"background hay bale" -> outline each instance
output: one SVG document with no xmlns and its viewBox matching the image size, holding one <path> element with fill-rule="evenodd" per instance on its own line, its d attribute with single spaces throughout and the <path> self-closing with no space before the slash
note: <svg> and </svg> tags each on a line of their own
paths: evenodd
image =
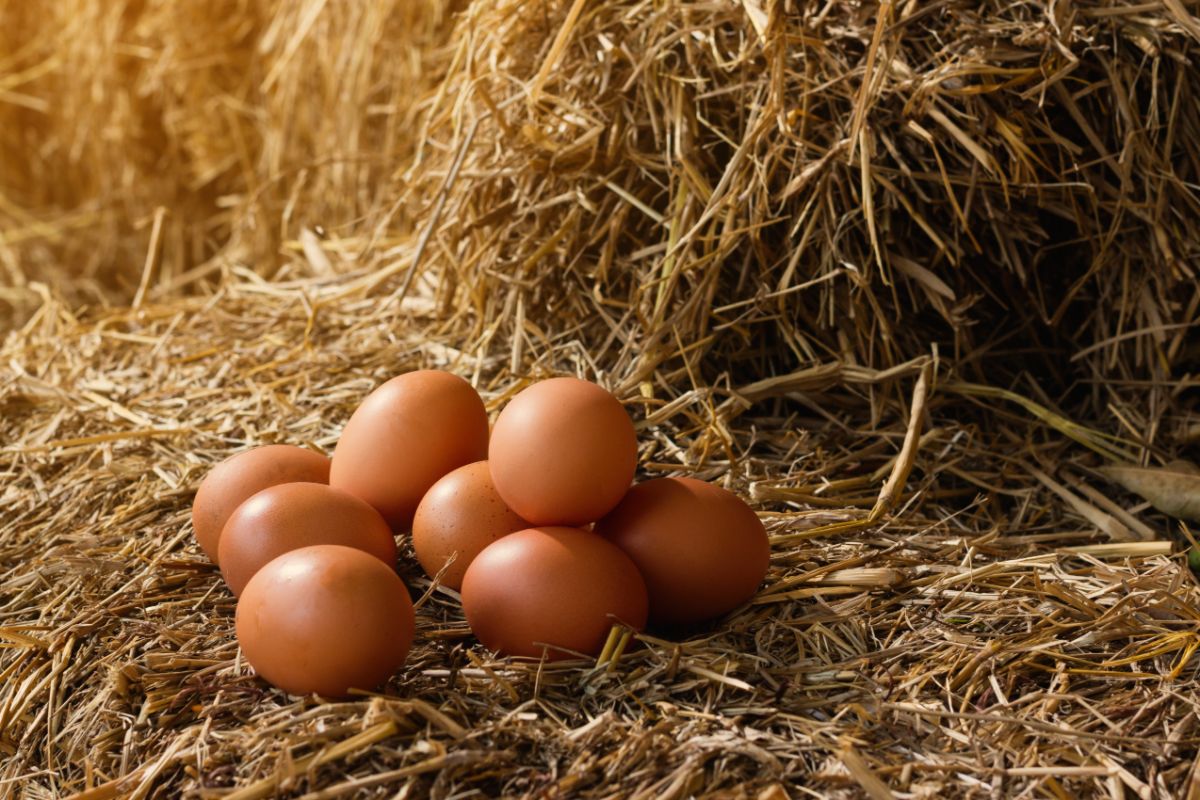
<svg viewBox="0 0 1200 800">
<path fill-rule="evenodd" d="M 33 280 L 50 281 L 77 302 L 132 299 L 151 245 L 155 212 L 164 211 L 154 286 L 170 290 L 220 269 L 243 264 L 269 276 L 281 263 L 281 246 L 297 237 L 302 227 L 321 225 L 333 231 L 394 200 L 390 176 L 412 148 L 416 104 L 436 74 L 438 44 L 453 4 L 435 0 L 407 0 L 355 4 L 314 0 L 222 0 L 218 3 L 77 0 L 51 4 L 5 3 L 0 10 L 0 250 L 0 259 L 15 286 Z"/>
<path fill-rule="evenodd" d="M 1074 413 L 1100 419 L 1111 395 L 1080 381 L 1165 380 L 1195 367 L 1197 349 L 1186 344 L 1200 301 L 1195 281 L 1200 245 L 1200 159 L 1193 144 L 1200 127 L 1196 24 L 1185 12 L 1101 3 L 792 4 L 715 2 L 651 4 L 631 1 L 588 4 L 572 23 L 565 3 L 549 16 L 523 13 L 519 2 L 474 3 L 456 26 L 457 53 L 443 100 L 430 110 L 430 145 L 417 160 L 412 198 L 431 207 L 422 220 L 434 232 L 424 262 L 443 287 L 447 309 L 469 310 L 480 329 L 523 305 L 524 318 L 550 334 L 578 324 L 598 346 L 617 328 L 643 351 L 631 368 L 643 374 L 681 346 L 697 346 L 708 381 L 726 370 L 761 377 L 833 360 L 885 368 L 930 352 L 931 343 L 969 379 L 1006 383 L 1025 372 Z M 437 192 L 456 159 L 463 163 L 444 200 Z M 1152 405 L 1170 404 L 1163 392 L 1151 388 Z"/>
<path fill-rule="evenodd" d="M 1198 587 L 1172 540 L 1177 523 L 1112 492 L 1092 468 L 1113 458 L 1159 463 L 1193 443 L 1197 227 L 1196 21 L 1184 4 L 988 3 L 513 2 L 370 4 L 243 1 L 220 6 L 131 2 L 2 7 L 0 72 L 0 293 L 0 475 L 0 793 L 23 797 L 204 796 L 480 796 L 793 797 L 1178 795 L 1195 781 Z M 286 441 L 330 451 L 355 404 L 380 380 L 415 366 L 451 368 L 478 384 L 492 412 L 533 376 L 570 371 L 611 384 L 638 420 L 642 477 L 685 472 L 726 485 L 753 500 L 772 534 L 773 566 L 757 602 L 706 630 L 642 637 L 613 664 L 530 665 L 492 658 L 472 641 L 452 592 L 423 596 L 411 663 L 379 695 L 341 704 L 285 697 L 256 679 L 236 651 L 232 598 L 190 540 L 188 500 L 209 465 L 243 446 Z M 885 516 L 863 525 L 887 477 L 912 467 Z M 407 559 L 403 576 L 417 592 L 432 588 Z M 919 375 L 931 376 L 927 400 L 912 391 Z"/>
</svg>

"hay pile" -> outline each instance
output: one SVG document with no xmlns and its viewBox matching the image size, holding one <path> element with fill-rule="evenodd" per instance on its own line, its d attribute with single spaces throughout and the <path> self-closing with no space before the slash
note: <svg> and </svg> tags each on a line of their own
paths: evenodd
<svg viewBox="0 0 1200 800">
<path fill-rule="evenodd" d="M 1191 531 L 1106 483 L 1095 468 L 1117 459 L 1157 465 L 1194 448 L 1200 202 L 1198 22 L 1184 3 L 635 3 L 422 3 L 228 2 L 217 15 L 187 4 L 78 1 L 45 13 L 14 2 L 0 12 L 0 262 L 9 279 L 0 291 L 0 475 L 0 793 L 23 797 L 455 797 L 1180 796 L 1196 792 L 1200 588 L 1179 552 Z M 237 655 L 232 598 L 190 539 L 189 498 L 209 465 L 242 446 L 287 441 L 330 451 L 355 404 L 381 379 L 416 366 L 451 368 L 476 382 L 493 411 L 530 378 L 562 370 L 601 380 L 625 398 L 640 427 L 642 476 L 693 473 L 751 497 L 773 536 L 773 569 L 756 602 L 706 631 L 645 634 L 615 662 L 535 665 L 493 659 L 471 639 L 452 592 L 433 588 L 407 560 L 403 577 L 422 596 L 411 663 L 379 695 L 344 704 L 289 698 L 258 682 Z"/>
<path fill-rule="evenodd" d="M 748 1 L 654 5 L 632 1 L 582 4 L 579 18 L 518 13 L 519 2 L 473 4 L 457 26 L 458 47 L 443 98 L 429 110 L 429 144 L 416 160 L 411 200 L 429 207 L 422 220 L 433 234 L 422 264 L 441 284 L 447 308 L 470 314 L 481 328 L 523 304 L 526 319 L 594 321 L 597 344 L 618 328 L 617 346 L 635 340 L 643 352 L 638 371 L 646 374 L 684 344 L 709 363 L 708 381 L 736 363 L 745 375 L 768 375 L 834 360 L 886 368 L 928 352 L 933 341 L 966 377 L 1002 383 L 1024 369 L 1058 393 L 1076 380 L 1169 378 L 1177 364 L 1198 354 L 1183 344 L 1200 302 L 1194 282 L 1200 249 L 1199 71 L 1194 50 L 1200 25 L 1173 5 L 1116 7 L 1106 3 L 831 3 L 818 6 Z M 1072 408 L 1094 419 L 1105 411 L 1103 391 Z M 531 49 L 529 40 L 566 44 Z"/>
<path fill-rule="evenodd" d="M 0 264 L 18 287 L 31 280 L 53 281 L 76 302 L 129 301 L 137 291 L 148 251 L 153 251 L 154 273 L 147 288 L 165 295 L 241 265 L 271 275 L 283 264 L 278 253 L 305 225 L 344 226 L 395 199 L 388 177 L 410 154 L 420 92 L 436 80 L 440 44 L 455 4 L 434 0 L 388 0 L 327 9 L 325 0 L 142 2 L 138 0 L 76 0 L 54 4 L 5 3 L 0 10 Z"/>
</svg>

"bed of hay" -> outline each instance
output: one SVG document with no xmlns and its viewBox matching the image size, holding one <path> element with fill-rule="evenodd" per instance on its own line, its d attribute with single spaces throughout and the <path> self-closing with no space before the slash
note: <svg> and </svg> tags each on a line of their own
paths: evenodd
<svg viewBox="0 0 1200 800">
<path fill-rule="evenodd" d="M 1196 455 L 1200 227 L 1200 20 L 1188 0 L 801 2 L 797 0 L 423 0 L 353 4 L 306 0 L 77 1 L 0 6 L 0 797 L 27 798 L 495 797 L 1138 797 L 1198 797 L 1200 590 L 1187 562 L 1188 523 L 1154 509 L 1195 502 L 1196 479 L 1155 471 L 1139 496 L 1107 482 L 1101 469 L 1122 461 L 1152 468 Z M 233 598 L 193 542 L 188 513 L 194 489 L 212 463 L 248 446 L 284 441 L 331 452 L 354 405 L 381 380 L 416 366 L 448 368 L 475 381 L 493 412 L 530 379 L 569 372 L 605 383 L 624 399 L 641 432 L 641 477 L 690 473 L 735 489 L 757 507 L 773 539 L 771 574 L 752 604 L 704 629 L 640 634 L 596 660 L 540 665 L 492 657 L 471 638 L 454 593 L 431 585 L 407 557 L 401 570 L 418 601 L 418 638 L 407 666 L 377 693 L 338 703 L 286 696 L 256 679 L 237 651 Z"/>
</svg>

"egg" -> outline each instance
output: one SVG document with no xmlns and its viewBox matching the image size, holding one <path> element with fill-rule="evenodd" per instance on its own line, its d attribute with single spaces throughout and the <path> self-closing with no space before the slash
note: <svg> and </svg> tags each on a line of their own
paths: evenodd
<svg viewBox="0 0 1200 800">
<path fill-rule="evenodd" d="M 396 572 L 378 558 L 359 549 L 337 545 L 317 545 L 290 551 L 272 560 L 249 580 L 237 604 L 235 627 L 242 653 L 260 677 L 290 694 L 346 697 L 352 689 L 370 690 L 386 681 L 407 659 L 415 628 L 413 604 L 406 588 Z"/>
<path fill-rule="evenodd" d="M 610 511 L 628 490 L 637 465 L 637 444 L 633 424 L 618 399 L 596 384 L 574 378 L 555 378 L 534 384 L 517 394 L 496 419 L 487 456 L 496 489 L 511 509 L 534 524 L 577 526 L 589 524 Z"/>
<path fill-rule="evenodd" d="M 331 485 L 357 496 L 378 510 L 398 534 L 408 532 L 418 503 L 435 481 L 459 466 L 487 458 L 488 416 L 480 396 L 466 381 L 448 372 L 424 370 L 403 374 L 384 383 L 365 399 L 345 426 L 333 456 L 330 478 Z"/>
<path fill-rule="evenodd" d="M 613 624 L 618 621 L 639 630 L 645 625 L 647 614 L 646 586 L 632 561 L 609 541 L 590 532 L 570 527 L 539 527 L 508 534 L 489 545 L 470 563 L 462 583 L 462 601 L 468 625 L 486 647 L 507 655 L 555 660 L 574 657 L 571 651 L 593 655 L 599 654 Z"/>
<path fill-rule="evenodd" d="M 233 594 L 238 595 L 256 572 L 275 558 L 289 551 L 312 545 L 340 545 L 357 548 L 376 557 L 390 568 L 395 566 L 397 551 L 392 532 L 384 519 L 371 506 L 347 493 L 323 484 L 299 482 L 276 485 L 260 491 L 238 507 L 230 517 L 220 536 L 218 551 L 222 573 Z"/>
<path fill-rule="evenodd" d="M 658 624 L 688 624 L 718 617 L 748 601 L 756 592 L 769 566 L 769 541 L 764 527 L 754 512 L 737 495 L 717 486 L 693 478 L 673 477 L 647 481 L 634 487 L 611 513 L 597 523 L 594 530 L 628 554 L 643 575 L 649 592 L 651 622 Z"/>
<path fill-rule="evenodd" d="M 236 454 L 213 467 L 198 488 L 193 502 L 192 515 L 194 533 L 197 541 L 208 557 L 215 563 L 219 563 L 219 539 L 224 526 L 237 507 L 250 497 L 263 489 L 279 484 L 299 481 L 328 483 L 330 471 L 330 458 L 312 451 L 290 445 L 268 445 Z"/>
<path fill-rule="evenodd" d="M 495 489 L 487 462 L 480 461 L 456 469 L 440 479 L 424 496 L 417 508 L 412 527 L 412 541 L 417 559 L 427 574 L 432 578 L 453 558 L 441 577 L 442 584 L 456 590 L 461 588 L 463 576 L 472 560 L 488 545 L 503 536 L 532 526 L 508 508 Z"/>
</svg>

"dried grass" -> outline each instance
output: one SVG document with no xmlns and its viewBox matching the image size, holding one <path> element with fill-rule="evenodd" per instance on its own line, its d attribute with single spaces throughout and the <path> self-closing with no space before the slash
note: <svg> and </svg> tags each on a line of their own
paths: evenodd
<svg viewBox="0 0 1200 800">
<path fill-rule="evenodd" d="M 57 39 L 29 5 L 0 10 L 0 260 L 10 276 L 0 377 L 0 796 L 465 797 L 1200 797 L 1196 651 L 1200 646 L 1200 588 L 1178 550 L 1192 533 L 1110 488 L 1095 469 L 1115 460 L 1157 465 L 1195 445 L 1197 203 L 1197 22 L 1184 4 L 1002 3 L 517 3 L 468 4 L 450 26 L 445 4 L 230 3 L 219 16 L 159 4 L 80 2 Z M 773 567 L 752 604 L 705 630 L 617 634 L 601 660 L 542 666 L 492 658 L 471 639 L 453 593 L 435 588 L 422 603 L 411 662 L 381 693 L 343 704 L 285 697 L 254 678 L 235 647 L 232 598 L 190 540 L 188 500 L 209 465 L 239 447 L 286 440 L 330 451 L 353 406 L 378 381 L 412 366 L 444 366 L 474 380 L 494 410 L 531 378 L 562 371 L 598 379 L 617 390 L 639 422 L 643 476 L 688 473 L 728 485 L 754 501 L 773 537 Z M 408 559 L 403 574 L 417 596 L 432 588 Z"/>
<path fill-rule="evenodd" d="M 473 4 L 455 29 L 458 46 L 442 100 L 429 110 L 429 138 L 412 167 L 411 202 L 436 204 L 425 262 L 444 287 L 446 307 L 486 325 L 520 302 L 550 319 L 607 317 L 654 362 L 694 343 L 718 372 L 738 356 L 754 375 L 770 375 L 833 359 L 885 368 L 922 354 L 936 340 L 967 377 L 995 383 L 997 371 L 1024 369 L 1066 388 L 1073 379 L 1151 378 L 1196 355 L 1185 343 L 1200 300 L 1195 287 L 1198 158 L 1189 144 L 1200 129 L 1194 38 L 1168 9 L 1085 4 L 1062 8 L 1035 3 L 825 4 L 818 7 L 720 2 L 655 5 L 632 1 L 591 5 L 570 31 L 570 58 L 552 49 L 570 18 L 517 12 L 520 2 Z M 462 164 L 445 200 L 436 193 L 457 159 Z M 1088 411 L 1103 411 L 1103 389 L 1095 389 Z"/>
<path fill-rule="evenodd" d="M 79 321 L 51 302 L 1 354 L 10 367 L 4 387 L 3 595 L 3 785 L 20 797 L 58 796 L 92 787 L 89 797 L 188 793 L 238 786 L 237 798 L 273 796 L 280 781 L 290 795 L 456 796 L 460 793 L 596 796 L 753 796 L 779 785 L 790 794 L 857 795 L 861 786 L 964 796 L 1141 791 L 1175 797 L 1197 748 L 1194 653 L 1200 588 L 1165 542 L 1112 544 L 1020 474 L 1019 457 L 997 459 L 995 439 L 942 413 L 954 404 L 935 394 L 924 411 L 940 425 L 920 436 L 920 453 L 895 515 L 853 534 L 810 536 L 820 526 L 864 514 L 895 461 L 908 421 L 890 413 L 872 428 L 869 403 L 839 411 L 833 422 L 800 412 L 773 417 L 761 403 L 729 425 L 715 415 L 723 390 L 690 391 L 670 408 L 644 403 L 642 460 L 648 475 L 690 471 L 770 500 L 760 505 L 776 546 L 771 576 L 755 603 L 709 630 L 638 636 L 615 660 L 541 667 L 491 659 L 473 643 L 452 592 L 436 590 L 418 612 L 420 638 L 408 667 L 378 696 L 342 704 L 289 699 L 258 682 L 238 655 L 232 630 L 233 600 L 190 540 L 187 500 L 210 462 L 245 444 L 289 440 L 329 450 L 358 398 L 375 382 L 407 367 L 438 365 L 475 375 L 494 409 L 519 381 L 503 358 L 482 359 L 454 348 L 454 337 L 428 334 L 437 317 L 411 300 L 413 326 L 393 332 L 370 322 L 371 298 L 343 297 L 314 281 L 294 288 L 232 281 L 213 300 L 185 300 Z M 1017 450 L 1045 459 L 1064 446 L 1028 443 Z M 404 577 L 418 594 L 430 585 L 407 560 Z M 571 370 L 569 347 L 558 366 Z"/>
<path fill-rule="evenodd" d="M 243 265 L 270 276 L 285 264 L 280 251 L 306 228 L 338 229 L 393 201 L 391 173 L 412 151 L 417 101 L 437 76 L 437 50 L 455 3 L 438 0 L 393 0 L 356 4 L 309 0 L 238 0 L 167 2 L 75 0 L 61 3 L 5 3 L 0 9 L 0 271 L 18 288 L 33 280 L 57 284 L 75 302 L 129 301 L 137 288 L 149 251 L 153 251 L 153 288 L 170 291 Z M 152 239 L 157 215 L 162 215 L 160 240 Z"/>
</svg>

